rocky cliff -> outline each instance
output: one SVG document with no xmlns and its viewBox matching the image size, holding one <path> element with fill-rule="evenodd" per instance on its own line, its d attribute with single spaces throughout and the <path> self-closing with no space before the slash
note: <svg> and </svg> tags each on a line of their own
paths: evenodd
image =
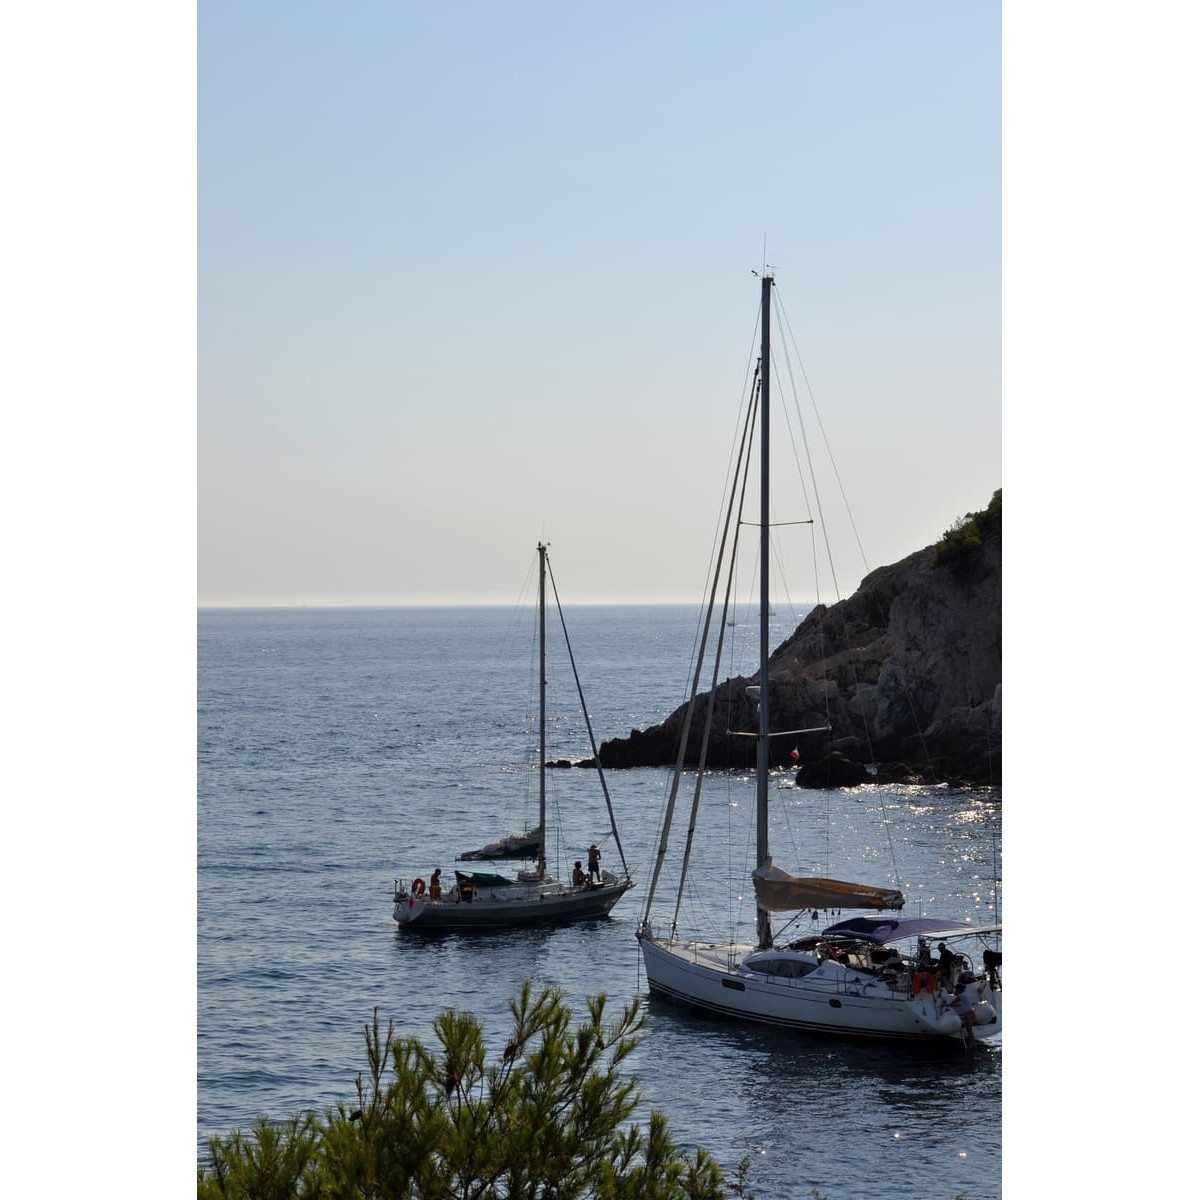
<svg viewBox="0 0 1200 1200">
<path fill-rule="evenodd" d="M 932 546 L 869 574 L 853 596 L 832 606 L 817 606 L 770 658 L 771 727 L 783 731 L 829 725 L 828 733 L 780 734 L 770 741 L 774 765 L 789 766 L 793 748 L 801 751 L 797 783 L 814 786 L 841 786 L 875 777 L 882 780 L 933 780 L 977 784 L 1001 783 L 1001 534 L 997 533 L 938 567 Z M 759 683 L 757 675 L 730 679 L 718 686 L 708 760 L 710 767 L 753 767 L 756 740 L 729 736 L 727 730 L 757 730 L 757 705 L 746 689 Z M 674 764 L 685 706 L 679 708 L 661 724 L 602 744 L 599 757 L 607 768 Z M 694 765 L 699 754 L 701 719 L 695 721 L 685 761 Z"/>
</svg>

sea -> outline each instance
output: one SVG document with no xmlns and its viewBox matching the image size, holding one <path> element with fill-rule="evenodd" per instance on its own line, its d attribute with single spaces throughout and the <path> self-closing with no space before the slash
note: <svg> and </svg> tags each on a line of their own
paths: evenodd
<svg viewBox="0 0 1200 1200">
<path fill-rule="evenodd" d="M 564 928 L 430 936 L 394 925 L 394 883 L 454 870 L 456 855 L 537 824 L 537 677 L 534 622 L 522 607 L 203 609 L 198 612 L 197 1055 L 197 1163 L 208 1162 L 208 1140 L 268 1119 L 355 1102 L 354 1078 L 365 1069 L 364 1031 L 374 1017 L 434 1046 L 433 1018 L 448 1007 L 475 1012 L 493 1048 L 503 1045 L 511 1000 L 525 980 L 559 989 L 578 1015 L 600 993 L 614 1016 L 636 999 L 648 1007 L 641 1044 L 626 1064 L 641 1089 L 636 1123 L 661 1110 L 679 1146 L 706 1149 L 730 1173 L 748 1159 L 748 1188 L 758 1199 L 823 1196 L 836 1200 L 947 1197 L 988 1200 L 1001 1194 L 1002 1043 L 973 1053 L 849 1042 L 714 1020 L 650 996 L 634 934 L 646 899 L 671 772 L 666 767 L 603 772 L 577 766 L 547 771 L 550 866 L 566 873 L 595 841 L 609 870 L 626 866 L 637 883 L 605 920 Z M 999 912 L 1001 817 L 1000 790 L 875 785 L 829 791 L 798 790 L 783 749 L 772 778 L 772 851 L 781 866 L 904 888 L 907 912 L 992 923 Z M 602 742 L 660 722 L 686 698 L 699 615 L 688 606 L 566 606 L 567 654 L 557 612 L 549 614 L 547 758 L 576 763 Z M 681 928 L 748 936 L 755 914 L 743 852 L 753 847 L 754 780 L 744 772 L 712 772 L 705 783 L 688 886 L 679 894 L 669 858 L 655 897 L 656 922 L 679 906 Z M 756 619 L 728 621 L 725 636 L 751 656 Z M 775 612 L 770 634 L 781 642 L 802 614 Z M 838 916 L 805 914 L 788 935 L 809 933 Z M 686 813 L 694 785 L 688 776 L 678 802 Z"/>
</svg>

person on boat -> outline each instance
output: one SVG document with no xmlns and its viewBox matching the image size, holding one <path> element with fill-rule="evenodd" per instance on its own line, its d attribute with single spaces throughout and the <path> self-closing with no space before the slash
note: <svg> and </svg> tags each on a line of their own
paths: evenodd
<svg viewBox="0 0 1200 1200">
<path fill-rule="evenodd" d="M 943 941 L 938 944 L 939 958 L 939 984 L 949 992 L 953 991 L 955 971 L 958 964 L 958 956 L 951 951 Z"/>
<path fill-rule="evenodd" d="M 438 867 L 432 874 L 429 887 L 429 898 L 433 901 L 437 901 L 441 899 L 442 895 L 441 882 L 441 871 Z"/>
<path fill-rule="evenodd" d="M 986 948 L 983 953 L 983 961 L 987 974 L 987 981 L 993 991 L 999 990 L 999 969 L 1002 959 L 1001 952 Z"/>
<path fill-rule="evenodd" d="M 881 977 L 894 983 L 904 971 L 904 964 L 903 959 L 896 948 L 890 947 L 882 965 Z"/>
<path fill-rule="evenodd" d="M 597 845 L 593 843 L 589 848 L 588 853 L 588 874 L 589 884 L 593 876 L 598 884 L 600 881 L 600 865 L 601 853 Z"/>
<path fill-rule="evenodd" d="M 582 868 L 582 864 L 580 860 L 576 860 L 572 875 L 572 884 L 575 886 L 582 886 L 587 883 L 588 877 L 584 872 Z"/>
<path fill-rule="evenodd" d="M 975 1005 L 979 997 L 974 975 L 965 970 L 960 980 L 955 986 L 951 1009 L 961 1018 L 964 1040 L 971 1044 L 974 1040 L 973 1028 L 975 1021 Z"/>
<path fill-rule="evenodd" d="M 912 993 L 916 995 L 926 991 L 932 994 L 937 991 L 937 978 L 933 964 L 932 956 L 927 943 L 924 939 L 918 939 L 918 949 L 913 978 Z"/>
</svg>

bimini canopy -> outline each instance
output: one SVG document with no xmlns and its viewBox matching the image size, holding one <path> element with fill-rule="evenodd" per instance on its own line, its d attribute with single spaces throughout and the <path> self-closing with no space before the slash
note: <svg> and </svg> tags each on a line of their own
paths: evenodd
<svg viewBox="0 0 1200 1200">
<path fill-rule="evenodd" d="M 845 937 L 885 944 L 919 936 L 928 939 L 946 939 L 979 933 L 998 932 L 999 926 L 977 927 L 963 922 L 943 919 L 900 919 L 859 917 L 840 922 L 821 931 L 823 937 Z"/>
<path fill-rule="evenodd" d="M 770 912 L 790 912 L 808 908 L 820 909 L 841 908 L 902 909 L 904 901 L 903 895 L 897 890 L 816 877 L 795 877 L 772 864 L 753 870 L 752 875 L 758 907 Z"/>
</svg>

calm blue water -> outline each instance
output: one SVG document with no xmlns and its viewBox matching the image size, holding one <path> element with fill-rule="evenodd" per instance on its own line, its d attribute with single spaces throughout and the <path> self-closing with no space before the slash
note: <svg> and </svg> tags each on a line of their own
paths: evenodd
<svg viewBox="0 0 1200 1200">
<path fill-rule="evenodd" d="M 376 1006 L 402 1030 L 432 1042 L 431 1018 L 448 1005 L 473 1009 L 496 1039 L 507 1029 L 507 1002 L 524 978 L 561 987 L 579 1012 L 586 998 L 603 990 L 617 1006 L 647 992 L 633 931 L 645 896 L 667 775 L 665 769 L 607 773 L 624 851 L 639 886 L 596 926 L 429 940 L 398 932 L 391 919 L 392 880 L 452 868 L 454 855 L 534 822 L 536 676 L 531 619 L 503 609 L 203 610 L 199 615 L 198 1058 L 198 1158 L 208 1136 L 350 1098 L 362 1063 L 362 1031 Z M 834 1198 L 939 1196 L 1000 1196 L 1001 1049 L 994 1048 L 970 1063 L 954 1054 L 932 1061 L 918 1051 L 843 1044 L 713 1022 L 653 1001 L 644 1042 L 632 1061 L 648 1110 L 664 1110 L 681 1145 L 705 1145 L 728 1170 L 749 1155 L 751 1189 L 763 1200 L 824 1192 Z M 999 844 L 999 797 L 986 792 L 886 789 L 823 793 L 793 790 L 787 771 L 779 774 L 773 847 L 780 863 L 883 884 L 900 880 L 912 911 L 987 921 Z M 569 630 L 598 743 L 661 720 L 684 697 L 696 614 L 683 607 L 567 608 Z M 752 806 L 752 780 L 721 776 L 705 795 L 716 836 L 703 846 L 682 911 L 684 924 L 749 928 L 753 905 L 737 885 Z M 596 840 L 609 867 L 620 863 L 594 771 L 549 772 L 557 850 L 568 864 Z M 591 753 L 566 666 L 552 668 L 550 757 L 578 758 Z M 780 614 L 779 638 L 794 625 Z"/>
</svg>

